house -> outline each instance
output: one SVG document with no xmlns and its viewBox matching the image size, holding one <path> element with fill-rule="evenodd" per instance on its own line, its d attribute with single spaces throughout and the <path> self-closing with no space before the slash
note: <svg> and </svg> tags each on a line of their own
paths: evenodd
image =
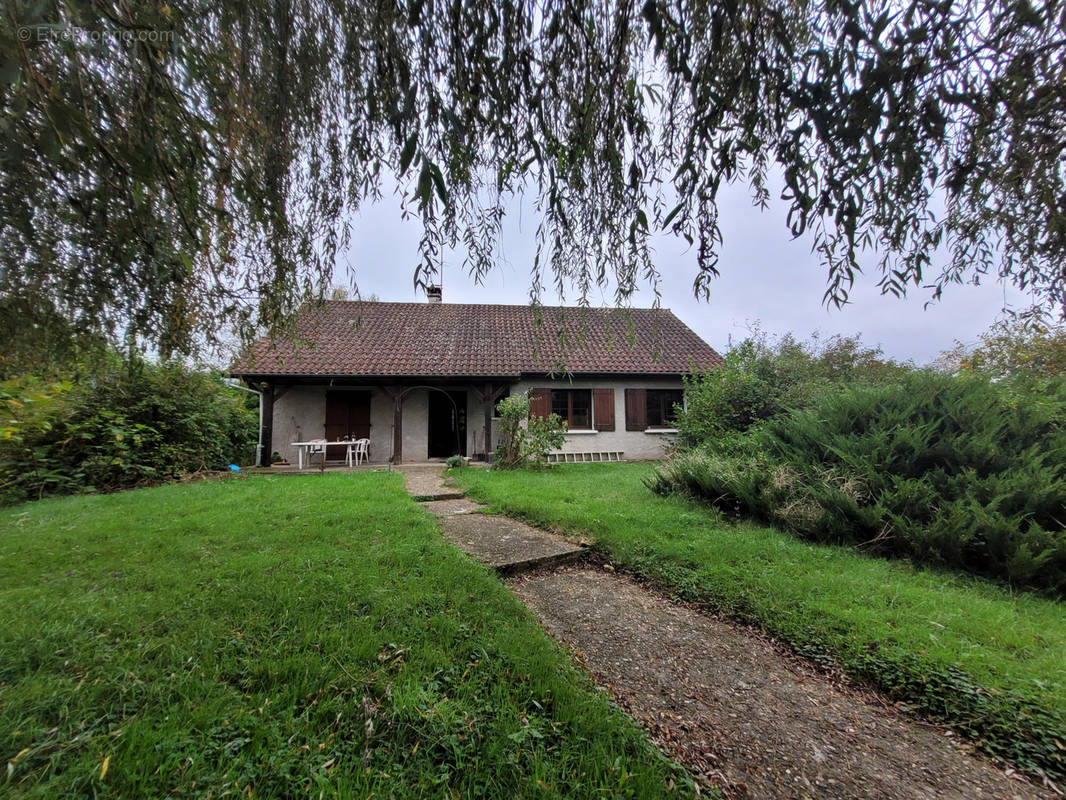
<svg viewBox="0 0 1066 800">
<path fill-rule="evenodd" d="M 495 405 L 507 394 L 530 391 L 534 414 L 558 413 L 568 424 L 567 441 L 555 460 L 653 459 L 662 456 L 676 404 L 682 402 L 683 374 L 719 366 L 721 357 L 668 310 L 558 307 L 441 303 L 439 289 L 431 288 L 428 303 L 329 301 L 309 307 L 297 318 L 295 337 L 258 340 L 232 368 L 230 373 L 262 392 L 261 465 L 267 465 L 273 451 L 294 462 L 297 454 L 291 443 L 316 439 L 368 438 L 370 462 L 417 462 L 459 454 L 483 458 L 496 446 Z M 346 448 L 327 448 L 327 459 L 342 459 Z"/>
</svg>

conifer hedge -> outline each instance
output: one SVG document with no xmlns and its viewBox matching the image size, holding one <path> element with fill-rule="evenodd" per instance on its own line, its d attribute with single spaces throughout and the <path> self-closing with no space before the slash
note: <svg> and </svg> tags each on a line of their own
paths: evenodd
<svg viewBox="0 0 1066 800">
<path fill-rule="evenodd" d="M 677 456 L 658 470 L 651 483 L 656 492 L 689 494 L 733 514 L 751 516 L 816 541 L 857 546 L 873 554 L 905 557 L 919 563 L 957 570 L 1062 597 L 1066 592 L 1066 393 L 1062 381 L 1046 386 L 1039 396 L 1022 396 L 983 376 L 958 377 L 917 370 L 885 384 L 851 386 L 821 394 L 809 408 L 776 416 L 743 432 L 725 433 Z"/>
</svg>

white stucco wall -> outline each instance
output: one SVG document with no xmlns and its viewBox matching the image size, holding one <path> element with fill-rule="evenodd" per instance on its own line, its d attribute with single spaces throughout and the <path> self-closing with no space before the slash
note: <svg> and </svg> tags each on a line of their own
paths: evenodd
<svg viewBox="0 0 1066 800">
<path fill-rule="evenodd" d="M 378 390 L 373 390 L 371 397 L 371 418 L 369 458 L 371 463 L 387 463 L 391 455 L 393 444 L 393 422 L 394 418 L 392 398 Z"/>
<path fill-rule="evenodd" d="M 665 456 L 664 446 L 673 436 L 668 433 L 626 430 L 625 388 L 672 389 L 683 389 L 683 383 L 678 379 L 653 379 L 593 379 L 558 380 L 554 381 L 545 379 L 524 380 L 513 385 L 511 390 L 514 395 L 534 388 L 577 389 L 610 388 L 614 390 L 615 415 L 615 430 L 567 434 L 563 448 L 558 452 L 596 452 L 621 451 L 625 460 L 645 460 L 660 459 Z"/>
<path fill-rule="evenodd" d="M 402 458 L 406 463 L 427 461 L 428 455 L 428 390 L 416 389 L 404 396 L 402 425 L 403 433 Z M 392 423 L 390 420 L 390 431 Z"/>
</svg>

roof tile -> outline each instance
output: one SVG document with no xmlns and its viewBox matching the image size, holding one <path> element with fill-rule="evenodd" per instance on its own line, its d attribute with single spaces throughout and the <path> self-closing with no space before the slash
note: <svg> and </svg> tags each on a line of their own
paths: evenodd
<svg viewBox="0 0 1066 800">
<path fill-rule="evenodd" d="M 418 376 L 422 377 L 509 376 L 555 373 L 677 374 L 719 366 L 722 357 L 668 310 L 564 307 L 539 307 L 538 312 L 526 305 L 395 303 L 352 301 L 326 301 L 305 310 L 297 319 L 295 339 L 259 339 L 230 369 L 236 375 L 343 376 Z"/>
</svg>

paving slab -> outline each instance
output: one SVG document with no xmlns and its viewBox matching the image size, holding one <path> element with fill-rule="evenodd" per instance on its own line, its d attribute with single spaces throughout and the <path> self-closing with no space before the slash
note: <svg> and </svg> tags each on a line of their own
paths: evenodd
<svg viewBox="0 0 1066 800">
<path fill-rule="evenodd" d="M 448 516 L 458 514 L 462 514 L 475 513 L 488 507 L 478 503 L 465 498 L 426 501 L 421 504 L 430 512 L 438 516 Z"/>
<path fill-rule="evenodd" d="M 580 657 L 623 707 L 688 766 L 725 789 L 727 797 L 777 799 L 980 800 L 1049 797 L 1053 794 L 1009 775 L 944 729 L 906 717 L 877 694 L 847 686 L 790 655 L 760 634 L 697 610 L 677 605 L 618 574 L 577 567 L 511 578 L 514 593 L 537 613 L 543 625 Z"/>
<path fill-rule="evenodd" d="M 418 500 L 435 500 L 458 499 L 464 497 L 464 493 L 459 490 L 451 483 L 450 479 L 445 479 L 443 475 L 444 467 L 431 465 L 429 466 L 403 466 L 396 468 L 404 475 L 407 492 Z"/>
<path fill-rule="evenodd" d="M 471 513 L 440 516 L 440 523 L 445 539 L 471 555 L 477 560 L 494 568 L 503 575 L 560 565 L 577 560 L 585 553 L 584 548 L 558 536 L 502 516 Z"/>
</svg>

